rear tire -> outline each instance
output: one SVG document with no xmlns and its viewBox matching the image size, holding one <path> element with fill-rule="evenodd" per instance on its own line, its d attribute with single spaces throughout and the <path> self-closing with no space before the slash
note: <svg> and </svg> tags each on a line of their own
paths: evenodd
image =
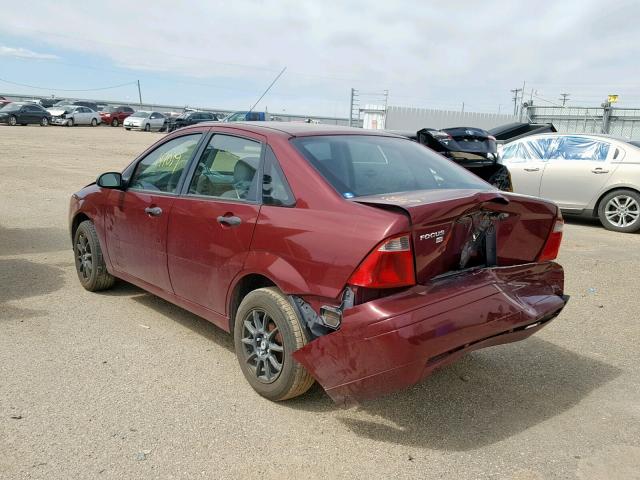
<svg viewBox="0 0 640 480">
<path fill-rule="evenodd" d="M 131 130 L 131 128 L 125 127 L 126 130 L 129 131 Z"/>
<path fill-rule="evenodd" d="M 609 230 L 626 233 L 631 233 L 640 230 L 640 194 L 632 190 L 624 189 L 619 189 L 608 193 L 602 199 L 599 204 L 598 211 L 598 216 L 602 225 Z"/>
<path fill-rule="evenodd" d="M 498 188 L 503 191 L 507 191 L 512 192 L 513 188 L 510 173 L 505 165 L 501 165 L 499 169 L 487 180 L 490 184 Z"/>
<path fill-rule="evenodd" d="M 245 378 L 257 393 L 271 401 L 281 401 L 298 396 L 306 392 L 313 385 L 314 380 L 304 367 L 293 359 L 291 354 L 308 343 L 301 323 L 286 296 L 275 287 L 256 289 L 249 293 L 240 304 L 235 318 L 234 337 L 236 355 Z"/>
<path fill-rule="evenodd" d="M 91 121 L 91 127 L 96 127 L 97 125 L 97 121 L 94 117 Z"/>
<path fill-rule="evenodd" d="M 16 126 L 17 124 L 17 118 L 13 115 L 9 117 L 9 121 L 8 122 L 10 126 Z"/>
<path fill-rule="evenodd" d="M 74 234 L 73 246 L 76 269 L 78 277 L 82 286 L 87 290 L 93 292 L 111 288 L 115 282 L 115 278 L 107 270 L 94 224 L 90 220 L 85 220 L 79 225 Z"/>
</svg>

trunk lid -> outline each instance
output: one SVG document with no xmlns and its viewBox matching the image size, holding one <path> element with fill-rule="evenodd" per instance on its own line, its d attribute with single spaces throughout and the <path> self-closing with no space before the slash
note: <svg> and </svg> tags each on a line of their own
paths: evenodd
<svg viewBox="0 0 640 480">
<path fill-rule="evenodd" d="M 444 189 L 440 190 L 426 190 L 353 198 L 356 202 L 384 209 L 400 209 L 410 218 L 412 243 L 415 260 L 417 282 L 423 284 L 436 276 L 473 267 L 518 265 L 535 261 L 543 247 L 557 215 L 557 207 L 552 203 L 531 197 L 491 190 L 470 190 Z"/>
</svg>

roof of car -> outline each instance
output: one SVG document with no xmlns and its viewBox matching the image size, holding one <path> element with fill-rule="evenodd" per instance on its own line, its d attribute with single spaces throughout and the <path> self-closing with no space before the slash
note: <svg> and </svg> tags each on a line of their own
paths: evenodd
<svg viewBox="0 0 640 480">
<path fill-rule="evenodd" d="M 546 137 L 564 137 L 569 136 L 576 137 L 586 137 L 601 138 L 603 139 L 619 141 L 627 143 L 630 142 L 628 138 L 608 134 L 596 133 L 542 133 L 529 136 L 517 140 L 525 140 L 533 138 Z"/>
<path fill-rule="evenodd" d="M 313 124 L 298 122 L 260 121 L 261 122 L 208 122 L 200 123 L 199 126 L 210 126 L 236 128 L 260 134 L 269 134 L 278 133 L 296 137 L 300 136 L 349 134 L 356 135 L 372 135 L 398 137 L 398 135 L 380 130 L 370 130 L 345 126 L 321 124 Z"/>
</svg>

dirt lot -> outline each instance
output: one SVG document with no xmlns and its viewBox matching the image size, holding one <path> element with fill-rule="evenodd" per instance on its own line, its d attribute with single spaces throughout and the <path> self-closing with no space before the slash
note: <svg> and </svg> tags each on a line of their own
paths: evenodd
<svg viewBox="0 0 640 480">
<path fill-rule="evenodd" d="M 607 232 L 596 223 L 572 221 L 567 227 L 560 261 L 566 268 L 569 305 L 556 321 L 527 341 L 473 353 L 415 388 L 346 410 L 336 407 L 317 386 L 307 396 L 277 405 L 255 395 L 240 373 L 229 336 L 209 323 L 123 282 L 110 292 L 94 295 L 83 290 L 77 282 L 67 230 L 67 209 L 69 194 L 95 179 L 99 172 L 123 168 L 135 155 L 163 135 L 108 128 L 0 127 L 0 479 L 50 479 L 333 478 L 611 479 L 640 478 L 640 332 L 638 310 L 640 259 L 640 236 Z"/>
</svg>

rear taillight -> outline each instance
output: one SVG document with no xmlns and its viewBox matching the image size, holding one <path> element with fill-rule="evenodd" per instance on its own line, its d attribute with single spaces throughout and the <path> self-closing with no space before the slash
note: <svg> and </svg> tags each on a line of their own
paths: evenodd
<svg viewBox="0 0 640 480">
<path fill-rule="evenodd" d="M 562 240 L 564 221 L 560 215 L 555 221 L 554 225 L 538 258 L 540 262 L 553 260 L 557 258 Z"/>
<path fill-rule="evenodd" d="M 393 288 L 415 285 L 415 273 L 413 253 L 411 247 L 410 235 L 406 234 L 387 239 L 380 243 L 363 261 L 349 279 L 348 284 L 357 286 L 382 289 L 387 288 Z"/>
</svg>

